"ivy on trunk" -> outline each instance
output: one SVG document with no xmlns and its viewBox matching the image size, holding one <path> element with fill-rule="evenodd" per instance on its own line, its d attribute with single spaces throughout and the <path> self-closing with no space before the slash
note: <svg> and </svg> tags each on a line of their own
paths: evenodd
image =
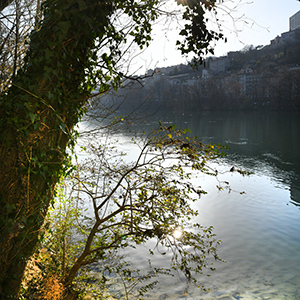
<svg viewBox="0 0 300 300">
<path fill-rule="evenodd" d="M 69 165 L 66 150 L 67 146 L 74 143 L 74 128 L 83 113 L 83 108 L 85 103 L 96 84 L 100 86 L 100 94 L 111 87 L 115 88 L 119 86 L 122 75 L 116 68 L 118 60 L 122 54 L 119 45 L 124 42 L 129 31 L 117 30 L 111 20 L 113 15 L 121 11 L 131 18 L 132 30 L 129 34 L 134 37 L 134 42 L 142 48 L 148 45 L 151 38 L 151 24 L 162 12 L 159 7 L 161 1 L 155 0 L 136 1 L 132 0 L 120 1 L 90 0 L 47 0 L 42 4 L 43 18 L 30 35 L 27 54 L 22 67 L 10 81 L 10 87 L 0 95 L 0 161 L 1 165 L 0 178 L 0 299 L 16 299 L 27 260 L 32 255 L 39 238 L 39 231 L 53 197 L 55 186 L 61 176 L 68 172 Z M 194 52 L 199 56 L 208 46 L 208 42 L 221 37 L 216 33 L 207 29 L 202 17 L 206 10 L 214 10 L 215 1 L 191 1 L 180 2 L 184 7 L 183 19 L 187 25 L 180 34 L 187 39 L 180 48 L 183 53 Z M 6 1 L 0 8 L 4 9 L 11 1 Z"/>
</svg>

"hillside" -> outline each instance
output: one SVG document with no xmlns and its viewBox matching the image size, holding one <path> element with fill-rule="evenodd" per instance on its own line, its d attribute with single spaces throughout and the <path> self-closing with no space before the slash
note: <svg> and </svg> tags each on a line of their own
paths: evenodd
<svg viewBox="0 0 300 300">
<path fill-rule="evenodd" d="M 136 109 L 142 105 L 152 111 L 159 109 L 189 110 L 300 110 L 300 30 L 284 33 L 280 37 L 276 37 L 268 46 L 247 46 L 242 51 L 230 52 L 225 57 L 210 57 L 205 61 L 205 65 L 200 66 L 197 70 L 193 70 L 190 65 L 183 64 L 154 70 L 149 70 L 145 78 L 136 78 L 132 81 L 125 83 L 123 88 L 117 94 L 104 96 L 106 100 L 119 105 L 126 100 L 126 110 Z"/>
</svg>

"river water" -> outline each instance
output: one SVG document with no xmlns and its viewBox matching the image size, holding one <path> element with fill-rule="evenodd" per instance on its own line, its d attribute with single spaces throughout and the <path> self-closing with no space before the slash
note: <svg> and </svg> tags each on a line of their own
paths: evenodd
<svg viewBox="0 0 300 300">
<path fill-rule="evenodd" d="M 271 299 L 300 299 L 300 209 L 300 115 L 289 113 L 232 113 L 209 113 L 191 117 L 191 123 L 185 115 L 181 120 L 193 129 L 198 136 L 211 143 L 219 142 L 230 147 L 228 157 L 223 163 L 240 167 L 255 173 L 249 177 L 242 177 L 238 175 L 226 175 L 225 179 L 229 181 L 233 189 L 240 191 L 245 191 L 245 194 L 220 192 L 216 191 L 210 179 L 204 179 L 202 186 L 209 192 L 199 203 L 200 216 L 197 221 L 209 225 L 213 225 L 216 233 L 223 243 L 219 254 L 228 262 L 218 265 L 216 273 L 206 280 L 207 285 L 212 287 L 211 295 L 202 296 L 195 290 L 190 296 L 195 299 Z"/>
<path fill-rule="evenodd" d="M 244 177 L 238 174 L 229 172 L 219 176 L 219 179 L 229 181 L 232 191 L 218 191 L 215 179 L 203 175 L 197 178 L 198 182 L 208 194 L 203 196 L 196 204 L 200 214 L 195 221 L 206 226 L 213 225 L 217 237 L 223 241 L 219 249 L 219 255 L 226 263 L 216 263 L 216 271 L 209 277 L 201 278 L 202 283 L 212 290 L 209 294 L 191 286 L 188 294 L 184 293 L 186 282 L 179 276 L 161 278 L 158 286 L 150 295 L 150 299 L 221 299 L 225 300 L 244 299 L 300 299 L 300 113 L 265 112 L 233 112 L 175 113 L 170 112 L 156 117 L 167 123 L 172 123 L 182 128 L 190 128 L 196 136 L 208 143 L 219 143 L 229 146 L 228 156 L 220 161 L 214 166 L 227 171 L 233 166 L 255 173 Z M 146 249 L 140 248 L 135 251 L 131 250 L 124 253 L 133 259 L 136 265 L 141 266 L 147 264 L 148 255 Z M 164 264 L 166 257 L 158 257 L 153 263 L 159 266 Z M 148 121 L 144 128 L 153 126 L 154 121 Z M 130 137 L 122 133 L 122 140 L 129 141 Z"/>
</svg>

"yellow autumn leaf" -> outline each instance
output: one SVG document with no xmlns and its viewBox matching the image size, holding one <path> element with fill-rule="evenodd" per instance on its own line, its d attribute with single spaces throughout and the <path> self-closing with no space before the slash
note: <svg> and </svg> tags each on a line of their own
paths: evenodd
<svg viewBox="0 0 300 300">
<path fill-rule="evenodd" d="M 170 134 L 167 135 L 169 136 L 167 137 L 172 138 L 172 135 Z"/>
</svg>

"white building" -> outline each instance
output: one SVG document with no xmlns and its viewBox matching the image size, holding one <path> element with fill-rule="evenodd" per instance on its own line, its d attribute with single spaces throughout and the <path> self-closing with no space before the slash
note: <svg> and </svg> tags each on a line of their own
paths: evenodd
<svg viewBox="0 0 300 300">
<path fill-rule="evenodd" d="M 298 11 L 298 12 L 294 14 L 294 15 L 290 17 L 289 22 L 290 20 L 290 31 L 296 30 L 296 29 L 300 28 L 300 11 Z"/>
</svg>

